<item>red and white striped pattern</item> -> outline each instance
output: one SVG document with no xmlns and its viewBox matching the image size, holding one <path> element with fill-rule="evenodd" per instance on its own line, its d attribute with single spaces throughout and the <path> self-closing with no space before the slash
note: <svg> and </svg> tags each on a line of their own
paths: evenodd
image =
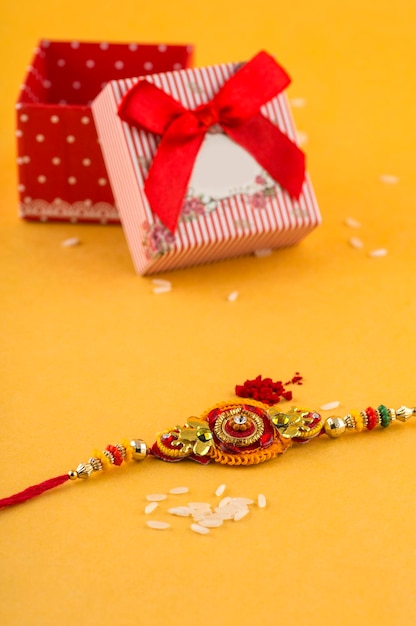
<svg viewBox="0 0 416 626">
<path fill-rule="evenodd" d="M 301 198 L 295 203 L 288 194 L 277 186 L 275 196 L 268 197 L 265 209 L 253 209 L 245 195 L 239 194 L 221 200 L 215 210 L 198 218 L 187 221 L 181 220 L 175 233 L 175 241 L 164 254 L 150 258 L 144 243 L 146 234 L 144 224 L 153 225 L 157 223 L 143 190 L 146 173 L 143 161 L 151 162 L 157 147 L 156 138 L 149 133 L 132 128 L 120 121 L 116 113 L 122 97 L 138 79 L 129 79 L 110 82 L 93 104 L 93 111 L 116 201 L 134 264 L 138 273 L 147 274 L 221 259 L 253 252 L 258 249 L 288 246 L 298 242 L 321 222 L 320 214 L 308 176 L 306 176 Z M 147 80 L 170 94 L 187 108 L 192 109 L 210 100 L 227 79 L 234 73 L 236 65 L 228 64 L 196 69 L 182 70 L 147 76 Z M 296 132 L 285 94 L 281 94 L 262 107 L 262 112 L 296 143 Z"/>
</svg>

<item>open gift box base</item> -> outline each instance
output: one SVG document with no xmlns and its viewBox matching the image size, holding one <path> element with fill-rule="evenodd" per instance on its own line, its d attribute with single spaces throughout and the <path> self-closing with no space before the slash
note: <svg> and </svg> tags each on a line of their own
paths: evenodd
<svg viewBox="0 0 416 626">
<path fill-rule="evenodd" d="M 21 217 L 29 220 L 116 223 L 120 221 L 102 154 L 91 110 L 91 103 L 109 80 L 189 67 L 192 57 L 192 46 L 178 45 L 123 44 L 93 43 L 70 41 L 41 41 L 35 52 L 16 105 L 17 123 L 19 196 Z"/>
</svg>

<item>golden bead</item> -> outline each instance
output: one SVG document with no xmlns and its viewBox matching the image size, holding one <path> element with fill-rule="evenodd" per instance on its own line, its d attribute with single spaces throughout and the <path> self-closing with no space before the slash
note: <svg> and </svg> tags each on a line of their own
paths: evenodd
<svg viewBox="0 0 416 626">
<path fill-rule="evenodd" d="M 330 417 L 325 420 L 324 427 L 325 432 L 329 437 L 336 438 L 342 435 L 346 431 L 346 426 L 345 422 L 342 418 L 338 417 Z"/>
<path fill-rule="evenodd" d="M 91 464 L 87 463 L 80 463 L 76 469 L 76 473 L 78 477 L 78 478 L 85 479 L 89 478 L 89 477 L 93 471 L 93 468 Z"/>
<path fill-rule="evenodd" d="M 130 446 L 131 446 L 133 450 L 133 454 L 132 458 L 136 461 L 139 461 L 144 459 L 147 455 L 147 446 L 145 442 L 143 440 L 139 439 L 135 439 L 135 440 L 130 441 Z"/>
<path fill-rule="evenodd" d="M 397 420 L 404 422 L 406 422 L 413 414 L 413 409 L 405 406 L 401 406 L 400 408 L 396 410 L 396 416 Z"/>
<path fill-rule="evenodd" d="M 78 475 L 76 471 L 74 470 L 70 470 L 68 473 L 69 479 L 74 480 L 76 480 L 78 477 Z"/>
</svg>

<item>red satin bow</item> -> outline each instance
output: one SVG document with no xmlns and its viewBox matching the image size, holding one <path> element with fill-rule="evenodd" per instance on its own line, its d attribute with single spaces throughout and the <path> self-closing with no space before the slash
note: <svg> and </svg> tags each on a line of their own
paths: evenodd
<svg viewBox="0 0 416 626">
<path fill-rule="evenodd" d="M 119 106 L 118 115 L 129 124 L 162 136 L 148 173 L 144 188 L 152 210 L 172 233 L 176 228 L 196 158 L 208 129 L 218 123 L 228 137 L 244 148 L 291 196 L 297 199 L 301 192 L 305 174 L 305 157 L 303 152 L 271 122 L 260 113 L 260 108 L 290 84 L 290 79 L 284 70 L 266 52 L 260 52 L 250 61 L 242 66 L 223 86 L 211 101 L 193 110 L 189 110 L 165 92 L 146 80 L 140 80 L 126 93 Z"/>
</svg>

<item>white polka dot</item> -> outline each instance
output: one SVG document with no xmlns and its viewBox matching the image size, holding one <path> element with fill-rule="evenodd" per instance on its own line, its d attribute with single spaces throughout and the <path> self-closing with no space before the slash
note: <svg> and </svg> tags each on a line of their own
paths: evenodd
<svg viewBox="0 0 416 626">
<path fill-rule="evenodd" d="M 25 189 L 25 185 L 21 184 L 19 184 L 18 187 L 18 191 L 20 192 L 24 192 L 26 188 Z"/>
<path fill-rule="evenodd" d="M 61 99 L 59 102 L 60 105 L 66 105 L 67 103 L 68 102 L 64 99 Z"/>
<path fill-rule="evenodd" d="M 74 176 L 70 176 L 68 179 L 68 183 L 71 185 L 75 185 L 77 181 L 77 180 Z"/>
<path fill-rule="evenodd" d="M 22 114 L 19 119 L 23 122 L 27 122 L 29 118 L 27 114 Z"/>
<path fill-rule="evenodd" d="M 58 197 L 54 199 L 53 204 L 56 205 L 60 205 L 62 201 L 61 198 Z"/>
<path fill-rule="evenodd" d="M 52 115 L 50 119 L 50 121 L 54 124 L 58 123 L 59 121 L 59 117 L 56 115 Z"/>
<path fill-rule="evenodd" d="M 72 83 L 72 87 L 77 90 L 81 88 L 81 85 L 80 81 L 75 81 Z"/>
<path fill-rule="evenodd" d="M 87 60 L 85 64 L 87 68 L 93 68 L 95 65 L 95 61 L 91 59 Z"/>
<path fill-rule="evenodd" d="M 105 42 L 101 42 L 99 46 L 101 50 L 107 50 L 109 48 L 109 44 Z"/>
<path fill-rule="evenodd" d="M 87 198 L 84 202 L 84 206 L 88 208 L 92 206 L 92 200 L 88 199 Z"/>
<path fill-rule="evenodd" d="M 31 160 L 29 156 L 28 157 L 27 155 L 22 157 L 22 162 L 26 164 L 28 164 L 30 161 Z"/>
<path fill-rule="evenodd" d="M 107 184 L 107 180 L 104 178 L 99 178 L 98 181 L 98 185 L 103 186 L 105 186 Z"/>
<path fill-rule="evenodd" d="M 134 43 L 130 43 L 128 47 L 130 51 L 134 52 L 135 51 L 138 49 L 138 45 Z"/>
<path fill-rule="evenodd" d="M 114 67 L 119 70 L 123 69 L 124 67 L 124 62 L 120 60 L 119 60 L 114 63 Z"/>
<path fill-rule="evenodd" d="M 83 116 L 81 119 L 81 123 L 86 125 L 90 123 L 90 118 L 86 116 Z"/>
<path fill-rule="evenodd" d="M 39 183 L 43 184 L 45 183 L 47 179 L 45 175 L 39 175 L 37 179 Z"/>
<path fill-rule="evenodd" d="M 71 143 L 71 144 L 75 142 L 75 137 L 72 135 L 68 135 L 66 138 L 67 143 Z"/>
<path fill-rule="evenodd" d="M 192 53 L 193 51 L 193 47 L 192 45 L 188 45 L 186 49 L 188 53 Z"/>
<path fill-rule="evenodd" d="M 21 109 L 22 107 L 22 103 L 16 103 L 15 108 L 17 110 Z"/>
<path fill-rule="evenodd" d="M 167 46 L 163 44 L 162 44 L 158 46 L 158 51 L 162 53 L 166 52 L 167 48 Z"/>
<path fill-rule="evenodd" d="M 75 49 L 79 48 L 80 44 L 78 41 L 72 41 L 70 45 L 71 47 L 71 48 Z"/>
<path fill-rule="evenodd" d="M 17 157 L 17 159 L 16 160 L 18 165 L 22 165 L 24 162 L 24 161 L 23 157 Z"/>
<path fill-rule="evenodd" d="M 33 68 L 30 64 L 29 66 L 27 66 L 26 70 L 29 74 L 30 73 L 33 71 Z"/>
<path fill-rule="evenodd" d="M 43 48 L 47 48 L 49 47 L 51 42 L 48 40 L 43 40 L 41 43 L 41 44 Z"/>
<path fill-rule="evenodd" d="M 27 204 L 29 204 L 32 200 L 33 199 L 29 196 L 27 196 L 24 198 L 24 202 Z"/>
<path fill-rule="evenodd" d="M 50 88 L 52 84 L 50 80 L 44 80 L 43 82 L 43 86 L 47 89 L 49 89 Z"/>
<path fill-rule="evenodd" d="M 149 61 L 148 61 L 144 63 L 144 69 L 148 71 L 149 71 L 153 69 L 153 63 Z"/>
<path fill-rule="evenodd" d="M 15 131 L 15 133 L 18 138 L 19 136 L 19 138 L 23 136 L 23 131 L 19 129 Z"/>
<path fill-rule="evenodd" d="M 175 63 L 173 66 L 173 67 L 175 70 L 179 70 L 182 69 L 182 64 L 180 63 Z"/>
<path fill-rule="evenodd" d="M 52 158 L 52 164 L 55 165 L 59 165 L 61 163 L 61 159 L 59 157 L 56 157 Z"/>
<path fill-rule="evenodd" d="M 90 166 L 91 164 L 91 160 L 89 158 L 85 158 L 82 160 L 82 164 L 86 167 Z"/>
<path fill-rule="evenodd" d="M 63 67 L 67 64 L 66 63 L 65 59 L 58 59 L 57 64 L 59 67 Z"/>
<path fill-rule="evenodd" d="M 26 90 L 26 83 L 25 85 L 24 83 L 20 85 L 20 90 L 22 91 Z"/>
</svg>

